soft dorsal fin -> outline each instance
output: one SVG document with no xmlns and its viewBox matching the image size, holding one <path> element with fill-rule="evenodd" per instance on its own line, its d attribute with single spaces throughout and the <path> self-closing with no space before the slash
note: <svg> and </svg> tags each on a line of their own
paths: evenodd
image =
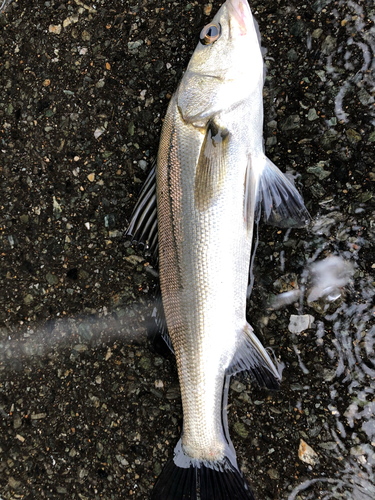
<svg viewBox="0 0 375 500">
<path fill-rule="evenodd" d="M 160 343 L 159 344 L 159 339 L 163 340 L 162 344 L 166 345 L 174 355 L 174 350 L 172 344 L 169 334 L 164 311 L 161 294 L 160 285 L 158 285 L 155 291 L 155 303 L 153 311 L 151 317 L 150 325 L 148 328 L 148 336 L 149 340 L 153 343 L 154 349 L 161 354 L 165 352 Z"/>
</svg>

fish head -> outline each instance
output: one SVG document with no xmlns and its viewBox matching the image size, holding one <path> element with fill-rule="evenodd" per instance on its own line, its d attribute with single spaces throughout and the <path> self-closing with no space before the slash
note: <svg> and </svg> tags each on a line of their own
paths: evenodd
<svg viewBox="0 0 375 500">
<path fill-rule="evenodd" d="M 202 29 L 199 42 L 194 52 L 178 89 L 177 103 L 181 114 L 185 121 L 200 126 L 205 123 L 214 115 L 226 109 L 231 109 L 249 96 L 254 91 L 261 95 L 263 84 L 263 63 L 257 27 L 249 6 L 247 0 L 227 0 L 221 7 L 211 22 Z"/>
</svg>

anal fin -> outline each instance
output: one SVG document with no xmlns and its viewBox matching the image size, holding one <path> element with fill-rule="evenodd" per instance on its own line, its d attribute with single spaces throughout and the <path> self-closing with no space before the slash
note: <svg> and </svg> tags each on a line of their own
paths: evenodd
<svg viewBox="0 0 375 500">
<path fill-rule="evenodd" d="M 234 356 L 231 364 L 227 370 L 227 375 L 230 375 L 247 370 L 253 380 L 257 382 L 259 386 L 274 390 L 279 389 L 281 378 L 281 364 L 277 367 L 264 347 L 254 333 L 252 327 L 248 324 L 246 324 L 236 352 Z"/>
</svg>

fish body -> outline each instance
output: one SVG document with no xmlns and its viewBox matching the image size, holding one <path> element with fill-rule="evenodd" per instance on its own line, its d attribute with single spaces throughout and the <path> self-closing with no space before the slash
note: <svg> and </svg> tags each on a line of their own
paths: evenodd
<svg viewBox="0 0 375 500">
<path fill-rule="evenodd" d="M 243 2 L 226 2 L 212 22 L 221 25 L 222 36 L 215 44 L 223 43 L 223 49 L 219 53 L 228 50 L 228 44 L 238 44 L 220 60 L 226 61 L 233 49 L 236 55 L 254 51 L 253 66 L 231 61 L 227 71 L 205 65 L 207 46 L 200 44 L 192 58 L 178 90 L 171 100 L 164 122 L 158 158 L 157 185 L 160 284 L 168 329 L 176 355 L 184 412 L 183 448 L 190 457 L 199 460 L 222 460 L 226 446 L 222 430 L 222 416 L 221 403 L 225 374 L 243 337 L 250 328 L 246 321 L 245 312 L 253 227 L 253 214 L 244 214 L 246 175 L 252 157 L 262 156 L 262 133 L 263 111 L 262 104 L 263 62 L 249 8 Z M 244 9 L 238 22 L 235 4 Z M 251 196 L 255 197 L 257 182 L 252 182 Z M 241 29 L 250 33 L 240 34 Z M 232 40 L 230 30 L 235 32 Z"/>
<path fill-rule="evenodd" d="M 200 40 L 176 92 L 171 99 L 163 125 L 156 169 L 156 187 L 145 189 L 133 220 L 144 220 L 157 198 L 157 213 L 160 285 L 167 327 L 176 357 L 183 407 L 183 432 L 172 460 L 168 463 L 156 484 L 152 500 L 196 499 L 198 489 L 201 500 L 250 499 L 254 498 L 238 469 L 234 448 L 230 440 L 226 420 L 226 402 L 230 375 L 246 369 L 257 383 L 268 388 L 278 388 L 281 377 L 278 369 L 246 320 L 246 301 L 254 220 L 259 219 L 259 206 L 263 204 L 265 218 L 271 223 L 301 225 L 309 218 L 300 195 L 282 173 L 264 156 L 262 135 L 263 119 L 263 64 L 257 28 L 246 0 L 226 0 L 210 24 L 201 31 Z M 128 234 L 137 233 L 135 221 Z"/>
</svg>

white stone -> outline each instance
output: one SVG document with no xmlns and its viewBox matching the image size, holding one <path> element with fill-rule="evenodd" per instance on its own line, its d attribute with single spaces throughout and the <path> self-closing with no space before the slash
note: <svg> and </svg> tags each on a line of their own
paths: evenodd
<svg viewBox="0 0 375 500">
<path fill-rule="evenodd" d="M 307 329 L 311 328 L 312 325 L 315 319 L 312 315 L 307 314 L 305 315 L 291 315 L 290 318 L 290 322 L 288 326 L 289 331 L 292 333 L 296 333 L 297 334 L 302 332 Z"/>
</svg>

